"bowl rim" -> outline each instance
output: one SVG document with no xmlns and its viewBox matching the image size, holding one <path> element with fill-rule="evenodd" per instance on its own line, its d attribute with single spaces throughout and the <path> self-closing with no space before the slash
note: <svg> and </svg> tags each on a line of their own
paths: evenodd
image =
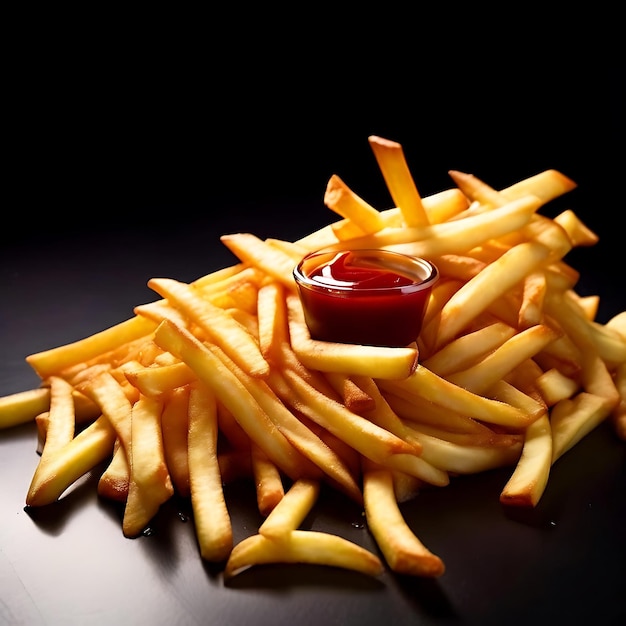
<svg viewBox="0 0 626 626">
<path fill-rule="evenodd" d="M 351 292 L 358 296 L 388 293 L 410 293 L 431 288 L 439 278 L 439 270 L 433 262 L 424 258 L 384 248 L 359 248 L 347 247 L 337 248 L 333 246 L 312 251 L 306 254 L 296 265 L 293 270 L 293 276 L 297 285 L 313 290 L 324 292 L 329 294 Z M 406 285 L 354 289 L 351 285 L 328 285 L 310 278 L 302 269 L 304 263 L 318 256 L 333 254 L 338 254 L 349 252 L 360 254 L 393 256 L 401 259 L 410 261 L 426 271 L 426 277 L 422 280 Z"/>
</svg>

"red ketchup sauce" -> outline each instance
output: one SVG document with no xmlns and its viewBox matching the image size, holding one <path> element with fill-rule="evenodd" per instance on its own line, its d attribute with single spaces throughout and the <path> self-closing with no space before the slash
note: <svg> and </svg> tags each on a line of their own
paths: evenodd
<svg viewBox="0 0 626 626">
<path fill-rule="evenodd" d="M 308 327 L 314 339 L 338 342 L 390 346 L 405 346 L 416 340 L 420 332 L 426 306 L 438 274 L 436 267 L 424 260 L 385 250 L 337 250 L 312 253 L 300 262 L 294 272 Z"/>
</svg>

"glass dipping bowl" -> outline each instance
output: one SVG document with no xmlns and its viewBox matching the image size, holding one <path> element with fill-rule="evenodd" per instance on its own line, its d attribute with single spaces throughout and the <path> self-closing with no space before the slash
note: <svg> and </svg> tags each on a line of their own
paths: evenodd
<svg viewBox="0 0 626 626">
<path fill-rule="evenodd" d="M 427 260 L 383 249 L 324 249 L 307 254 L 298 264 L 293 273 L 297 285 L 307 324 L 312 338 L 325 341 L 396 347 L 402 347 L 416 341 L 421 331 L 424 315 L 432 289 L 439 276 L 436 266 Z"/>
</svg>

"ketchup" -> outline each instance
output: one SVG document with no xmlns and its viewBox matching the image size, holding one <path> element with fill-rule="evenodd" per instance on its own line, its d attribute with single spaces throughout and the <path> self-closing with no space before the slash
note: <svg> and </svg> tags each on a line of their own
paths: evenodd
<svg viewBox="0 0 626 626">
<path fill-rule="evenodd" d="M 319 340 L 375 345 L 404 346 L 416 340 L 420 332 L 424 313 L 433 285 L 438 275 L 435 267 L 427 261 L 385 250 L 343 250 L 312 253 L 303 259 L 294 272 L 305 314 L 305 318 L 312 337 Z"/>
</svg>

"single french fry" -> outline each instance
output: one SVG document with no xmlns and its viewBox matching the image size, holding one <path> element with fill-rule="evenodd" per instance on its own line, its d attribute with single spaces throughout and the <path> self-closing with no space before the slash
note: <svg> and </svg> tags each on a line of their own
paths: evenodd
<svg viewBox="0 0 626 626">
<path fill-rule="evenodd" d="M 272 281 L 265 284 L 259 288 L 257 298 L 257 307 L 259 346 L 263 356 L 270 364 L 279 362 L 281 353 L 280 346 L 289 340 L 288 336 L 287 317 L 285 301 L 285 288 L 280 282 Z"/>
<path fill-rule="evenodd" d="M 440 279 L 446 278 L 456 280 L 466 281 L 478 274 L 485 267 L 486 263 L 469 255 L 453 254 L 444 254 L 429 260 L 439 269 Z"/>
<path fill-rule="evenodd" d="M 89 379 L 85 384 L 81 386 L 80 390 L 97 404 L 105 417 L 113 426 L 128 459 L 130 459 L 131 441 L 131 419 L 132 405 L 119 382 L 106 370 Z"/>
<path fill-rule="evenodd" d="M 553 406 L 551 413 L 551 424 L 553 444 L 552 453 L 552 465 L 584 437 L 593 430 L 609 416 L 615 405 L 603 397 L 584 391 L 582 391 L 572 398 L 562 400 Z"/>
<path fill-rule="evenodd" d="M 40 459 L 40 464 L 44 464 L 49 457 L 72 440 L 74 436 L 75 426 L 75 418 L 73 392 L 73 387 L 65 380 L 57 376 L 53 376 L 48 379 L 50 386 L 50 402 L 45 439 Z"/>
<path fill-rule="evenodd" d="M 445 571 L 444 561 L 427 548 L 409 527 L 400 510 L 395 495 L 392 473 L 386 469 L 366 468 L 363 476 L 365 513 L 368 526 L 392 571 L 402 574 L 434 578 L 441 576 Z"/>
<path fill-rule="evenodd" d="M 395 204 L 401 211 L 405 224 L 410 227 L 415 226 L 420 226 L 428 224 L 428 217 L 406 160 L 402 145 L 397 142 L 372 135 L 368 139 L 391 196 Z"/>
<path fill-rule="evenodd" d="M 259 528 L 259 534 L 269 538 L 279 539 L 293 530 L 298 529 L 316 502 L 320 491 L 320 484 L 318 480 L 302 478 L 292 484 L 281 499 L 267 516 Z"/>
<path fill-rule="evenodd" d="M 137 388 L 141 394 L 150 397 L 158 397 L 163 394 L 167 394 L 175 389 L 186 385 L 194 380 L 195 376 L 192 370 L 183 362 L 177 362 L 172 364 L 162 365 L 154 365 L 137 369 L 131 369 L 124 372 L 125 376 L 131 385 Z"/>
<path fill-rule="evenodd" d="M 155 323 L 143 317 L 136 316 L 109 328 L 72 343 L 67 344 L 27 356 L 26 360 L 43 380 L 52 375 L 57 374 L 67 368 L 83 362 L 137 339 L 146 337 L 152 333 L 156 327 Z"/>
<path fill-rule="evenodd" d="M 317 531 L 293 530 L 279 540 L 268 538 L 260 534 L 253 535 L 239 542 L 233 549 L 225 565 L 224 576 L 226 582 L 245 570 L 256 565 L 282 563 L 290 564 L 305 563 L 352 570 L 375 578 L 383 572 L 383 565 L 378 557 L 364 548 L 339 536 Z"/>
<path fill-rule="evenodd" d="M 191 384 L 189 404 L 188 463 L 191 500 L 197 538 L 202 558 L 208 561 L 217 562 L 226 560 L 230 554 L 233 544 L 233 535 L 231 522 L 224 496 L 217 452 L 218 429 L 216 396 L 209 387 L 198 382 Z"/>
<path fill-rule="evenodd" d="M 330 178 L 327 185 L 324 197 L 324 201 L 325 205 L 339 215 L 350 220 L 364 234 L 376 232 L 384 227 L 384 222 L 379 212 L 348 187 L 340 177 L 334 174 Z"/>
<path fill-rule="evenodd" d="M 566 193 L 575 189 L 577 185 L 574 181 L 557 170 L 549 169 L 521 180 L 507 187 L 500 190 L 500 194 L 507 200 L 518 198 L 530 194 L 537 196 L 545 203 L 550 201 Z"/>
<path fill-rule="evenodd" d="M 292 256 L 250 233 L 235 233 L 227 235 L 223 235 L 219 238 L 223 244 L 242 261 L 253 265 L 282 284 L 289 290 L 295 290 L 296 288 L 293 272 L 296 262 Z"/>
<path fill-rule="evenodd" d="M 547 406 L 551 407 L 561 400 L 572 397 L 579 389 L 579 383 L 575 380 L 566 376 L 556 368 L 551 368 L 537 377 L 536 383 Z"/>
<path fill-rule="evenodd" d="M 100 417 L 78 434 L 69 442 L 48 459 L 44 467 L 31 481 L 26 498 L 26 506 L 42 506 L 55 502 L 74 482 L 112 454 L 116 436 L 115 431 L 106 417 Z"/>
<path fill-rule="evenodd" d="M 188 454 L 189 404 L 190 385 L 174 388 L 164 399 L 164 404 L 161 416 L 161 423 L 164 457 L 175 491 L 184 498 L 190 496 L 190 488 Z"/>
<path fill-rule="evenodd" d="M 35 420 L 36 416 L 43 412 L 48 410 L 50 405 L 50 391 L 49 387 L 40 387 L 35 389 L 19 392 L 0 397 L 0 429 L 5 429 Z"/>
<path fill-rule="evenodd" d="M 530 507 L 534 507 L 538 504 L 547 484 L 552 463 L 552 434 L 549 416 L 547 412 L 526 428 L 521 455 L 511 476 L 500 494 L 500 502 L 506 505 Z"/>
<path fill-rule="evenodd" d="M 174 489 L 165 460 L 161 427 L 162 400 L 143 396 L 133 405 L 131 417 L 130 474 L 129 488 L 122 523 L 122 529 L 125 537 L 136 537 L 145 529 L 161 507 L 174 493 Z"/>
<path fill-rule="evenodd" d="M 600 237 L 586 225 L 582 221 L 573 210 L 567 209 L 553 218 L 555 222 L 561 226 L 567 233 L 574 247 L 587 246 L 592 246 L 598 243 Z"/>
</svg>

